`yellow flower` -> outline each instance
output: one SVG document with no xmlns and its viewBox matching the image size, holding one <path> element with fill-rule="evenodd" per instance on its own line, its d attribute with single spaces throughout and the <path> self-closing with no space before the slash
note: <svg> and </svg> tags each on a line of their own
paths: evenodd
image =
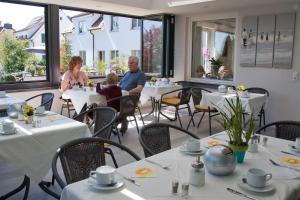
<svg viewBox="0 0 300 200">
<path fill-rule="evenodd" d="M 90 80 L 87 81 L 87 86 L 90 87 L 95 87 L 95 85 L 94 81 Z"/>
<path fill-rule="evenodd" d="M 150 81 L 152 82 L 156 82 L 157 80 L 157 78 L 155 77 L 151 77 Z"/>
<path fill-rule="evenodd" d="M 242 84 L 238 85 L 238 86 L 237 90 L 240 91 L 244 91 L 245 90 L 245 86 Z"/>
<path fill-rule="evenodd" d="M 34 113 L 34 108 L 32 106 L 26 105 L 25 105 L 23 109 L 23 112 L 25 116 L 32 116 Z"/>
</svg>

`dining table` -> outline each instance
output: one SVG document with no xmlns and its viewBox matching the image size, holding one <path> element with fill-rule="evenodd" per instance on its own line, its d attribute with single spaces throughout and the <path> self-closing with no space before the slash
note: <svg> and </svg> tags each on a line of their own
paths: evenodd
<svg viewBox="0 0 300 200">
<path fill-rule="evenodd" d="M 282 150 L 294 153 L 289 147 L 290 141 L 267 136 L 262 136 L 269 139 L 266 145 L 259 144 L 257 153 L 246 152 L 245 161 L 240 164 L 238 163 L 233 173 L 226 176 L 218 176 L 210 174 L 205 168 L 205 185 L 200 187 L 189 184 L 189 177 L 192 162 L 196 161 L 195 156 L 188 155 L 181 151 L 181 147 L 176 147 L 171 149 L 147 158 L 147 159 L 159 164 L 148 162 L 144 159 L 134 162 L 128 164 L 118 168 L 117 173 L 124 177 L 135 179 L 136 185 L 126 179 L 123 179 L 124 184 L 121 188 L 104 191 L 90 184 L 88 179 L 83 180 L 67 185 L 63 190 L 61 196 L 61 200 L 88 200 L 93 199 L 112 200 L 119 199 L 130 200 L 179 199 L 230 200 L 247 199 L 228 191 L 227 187 L 250 197 L 254 200 L 295 200 L 300 198 L 300 164 L 291 166 L 285 163 L 286 158 L 294 159 L 299 161 L 300 157 L 288 155 L 281 152 Z M 256 192 L 240 187 L 241 180 L 250 168 L 257 168 L 262 169 L 267 173 L 272 173 L 272 178 L 268 183 L 273 185 L 273 190 L 266 192 Z M 225 131 L 212 136 L 201 139 L 201 147 L 206 148 L 211 148 L 211 145 L 228 144 L 228 137 Z M 142 168 L 150 168 L 154 172 L 152 176 L 141 178 L 136 177 L 136 170 Z M 187 183 L 189 186 L 188 197 L 182 197 L 182 193 L 181 186 Z M 179 181 L 179 188 L 178 193 L 172 193 L 172 181 Z M 285 167 L 276 166 L 270 162 L 271 159 Z M 162 168 L 162 166 L 168 166 L 168 168 Z M 203 161 L 203 157 L 199 158 Z"/>
<path fill-rule="evenodd" d="M 14 104 L 21 104 L 25 103 L 25 101 L 21 99 L 11 96 L 6 94 L 5 96 L 1 97 L 0 98 L 0 117 L 6 116 L 7 114 L 7 110 L 9 107 L 9 105 Z"/>
<path fill-rule="evenodd" d="M 76 112 L 76 113 L 80 113 L 80 112 L 83 107 L 85 103 L 88 106 L 92 104 L 95 103 L 98 105 L 102 105 L 102 106 L 106 105 L 106 103 L 107 101 L 105 96 L 100 94 L 96 92 L 96 88 L 95 87 L 93 88 L 86 87 L 82 88 L 76 88 L 67 90 L 62 94 L 62 98 L 65 99 L 69 99 L 71 100 L 73 105 Z M 129 95 L 129 92 L 124 90 L 122 90 L 122 95 Z"/>
<path fill-rule="evenodd" d="M 237 94 L 239 96 L 241 101 L 242 107 L 245 113 L 254 114 L 252 115 L 256 117 L 259 113 L 262 107 L 266 105 L 268 100 L 268 96 L 264 94 L 250 93 L 249 92 L 247 96 L 243 96 L 238 93 L 232 92 L 234 93 L 222 93 L 217 91 L 215 92 L 210 92 L 212 93 L 207 92 L 203 92 L 202 97 L 200 104 L 201 105 L 207 105 L 213 107 L 214 107 L 220 111 L 220 110 L 228 114 L 230 113 L 230 110 L 227 101 L 226 103 L 226 99 L 230 101 L 232 101 L 230 100 L 236 101 L 237 97 Z"/>
</svg>

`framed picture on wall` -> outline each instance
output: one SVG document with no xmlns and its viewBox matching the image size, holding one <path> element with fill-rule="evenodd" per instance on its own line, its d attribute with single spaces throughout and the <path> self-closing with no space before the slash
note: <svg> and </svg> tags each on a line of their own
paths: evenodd
<svg viewBox="0 0 300 200">
<path fill-rule="evenodd" d="M 258 19 L 258 27 L 257 44 L 256 65 L 256 67 L 272 67 L 273 65 L 273 58 L 274 42 L 275 22 L 275 15 L 267 15 L 265 16 L 259 16 Z"/>
<path fill-rule="evenodd" d="M 296 17 L 294 13 L 288 13 L 290 14 L 285 14 L 277 15 L 276 18 L 276 30 L 275 35 L 274 54 L 273 67 L 278 68 L 292 68 L 293 51 L 294 37 L 295 21 L 295 17 Z"/>
<path fill-rule="evenodd" d="M 240 63 L 241 68 L 242 67 L 255 67 L 256 59 L 256 49 L 257 33 L 257 29 L 258 17 L 256 16 L 248 16 L 243 18 L 242 26 L 241 41 Z"/>
</svg>

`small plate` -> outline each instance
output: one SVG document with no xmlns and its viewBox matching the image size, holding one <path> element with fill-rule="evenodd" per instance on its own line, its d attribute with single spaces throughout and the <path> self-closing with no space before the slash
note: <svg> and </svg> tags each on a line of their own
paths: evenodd
<svg viewBox="0 0 300 200">
<path fill-rule="evenodd" d="M 94 189 L 101 190 L 106 190 L 104 191 L 110 190 L 114 190 L 119 188 L 123 186 L 124 185 L 124 181 L 119 177 L 118 179 L 116 176 L 116 180 L 115 184 L 109 185 L 100 185 L 95 182 L 97 181 L 92 178 L 88 178 L 87 183 L 88 185 Z"/>
<path fill-rule="evenodd" d="M 50 111 L 45 111 L 42 113 L 34 113 L 35 116 L 43 116 L 48 114 L 49 112 Z"/>
<path fill-rule="evenodd" d="M 287 145 L 289 146 L 291 150 L 297 153 L 300 153 L 300 149 L 298 149 L 292 144 Z"/>
<path fill-rule="evenodd" d="M 188 155 L 201 155 L 205 154 L 206 150 L 206 149 L 202 147 L 201 146 L 199 151 L 189 151 L 187 150 L 185 145 L 181 145 L 179 148 L 179 152 L 180 151 Z"/>
<path fill-rule="evenodd" d="M 273 191 L 275 189 L 275 185 L 271 183 L 267 183 L 265 187 L 261 188 L 251 186 L 246 183 L 244 183 L 242 179 L 246 177 L 240 177 L 237 184 L 240 188 L 245 189 L 243 190 L 259 193 L 267 193 Z"/>
<path fill-rule="evenodd" d="M 17 129 L 15 128 L 14 127 L 14 131 L 8 133 L 3 131 L 4 130 L 0 129 L 0 135 L 12 135 L 17 133 Z"/>
</svg>

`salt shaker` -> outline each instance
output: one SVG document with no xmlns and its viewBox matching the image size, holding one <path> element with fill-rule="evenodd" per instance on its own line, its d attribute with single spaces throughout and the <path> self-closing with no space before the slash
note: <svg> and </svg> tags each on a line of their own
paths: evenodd
<svg viewBox="0 0 300 200">
<path fill-rule="evenodd" d="M 248 147 L 248 151 L 254 153 L 258 152 L 258 137 L 257 136 L 254 136 L 250 139 L 250 143 Z"/>
<path fill-rule="evenodd" d="M 200 156 L 197 156 L 196 160 L 197 161 L 192 163 L 190 171 L 190 176 L 189 181 L 191 185 L 197 186 L 199 187 L 204 185 L 205 183 L 205 171 L 203 162 L 201 162 Z"/>
<path fill-rule="evenodd" d="M 262 142 L 264 143 L 261 145 L 266 146 L 267 144 L 268 138 L 266 137 L 264 137 Z"/>
<path fill-rule="evenodd" d="M 178 189 L 179 183 L 177 180 L 173 180 L 172 183 L 172 192 L 173 194 L 177 194 L 178 193 Z"/>
<path fill-rule="evenodd" d="M 188 198 L 189 192 L 189 183 L 182 183 L 182 195 L 180 195 L 184 198 Z"/>
</svg>

